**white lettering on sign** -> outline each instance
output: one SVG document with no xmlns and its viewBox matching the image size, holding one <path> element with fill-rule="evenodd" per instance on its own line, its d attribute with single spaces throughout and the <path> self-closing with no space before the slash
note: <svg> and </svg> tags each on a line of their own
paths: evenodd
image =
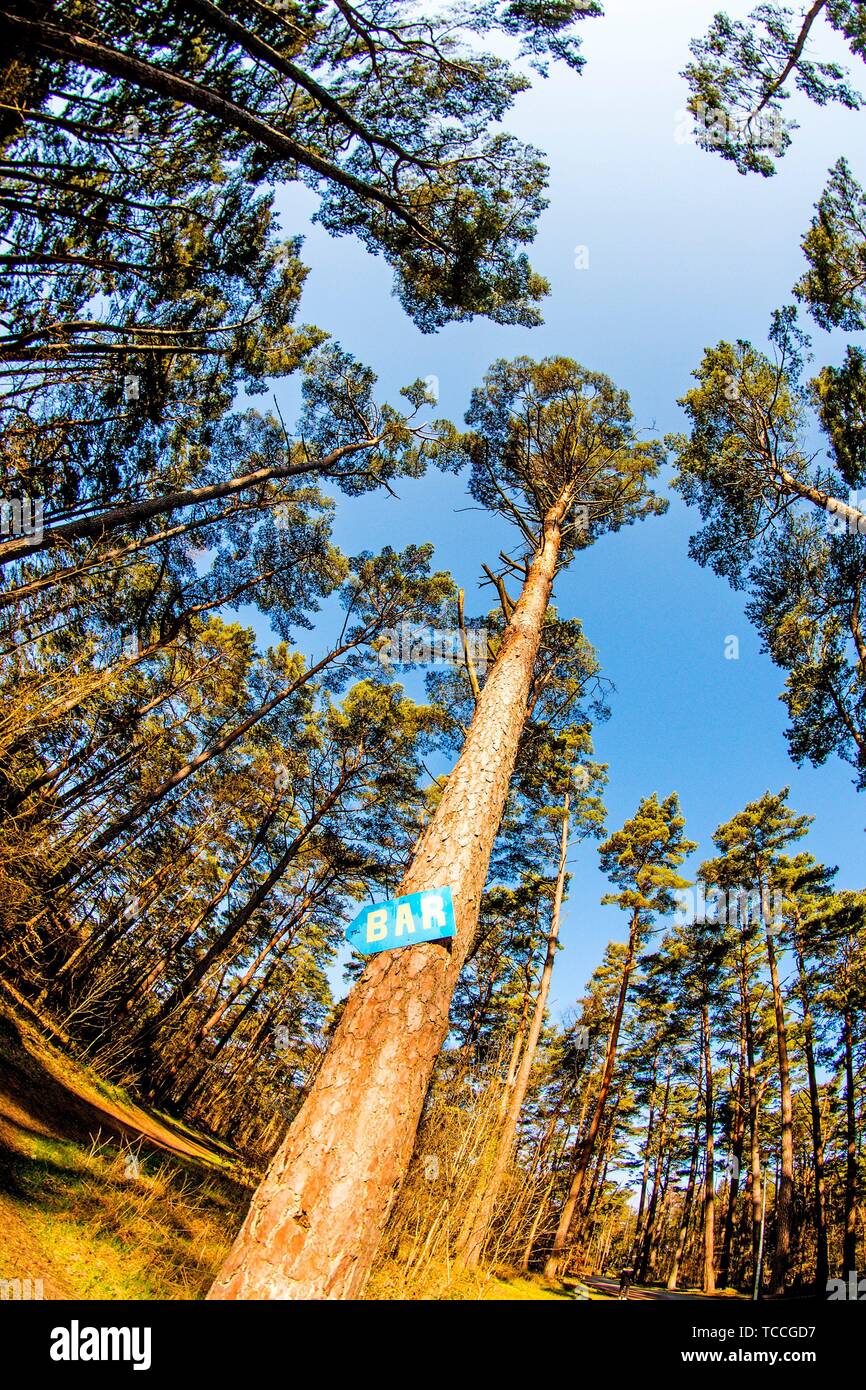
<svg viewBox="0 0 866 1390">
<path fill-rule="evenodd" d="M 423 930 L 430 930 L 436 927 L 444 927 L 446 919 L 442 896 L 436 894 L 431 894 L 421 899 Z"/>
<path fill-rule="evenodd" d="M 411 907 L 409 903 L 398 903 L 396 910 L 395 928 L 394 932 L 395 936 L 399 936 L 403 935 L 404 929 L 409 933 L 414 933 L 416 929 L 412 913 Z"/>
<path fill-rule="evenodd" d="M 370 912 L 367 919 L 367 931 L 366 938 L 368 942 L 380 941 L 387 936 L 388 908 L 380 908 Z"/>
<path fill-rule="evenodd" d="M 429 942 L 455 936 L 455 927 L 451 886 L 435 890 L 422 890 L 388 902 L 363 907 L 346 930 L 347 941 L 362 954 L 369 955 L 385 950 L 410 946 L 423 939 Z"/>
</svg>

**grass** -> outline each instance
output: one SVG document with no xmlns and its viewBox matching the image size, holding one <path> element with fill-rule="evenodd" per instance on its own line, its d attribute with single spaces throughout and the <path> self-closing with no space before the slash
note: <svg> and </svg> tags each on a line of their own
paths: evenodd
<svg viewBox="0 0 866 1390">
<path fill-rule="evenodd" d="M 45 1038 L 28 1017 L 4 1005 L 0 1022 L 0 1225 L 4 1218 L 19 1232 L 18 1259 L 34 1268 L 9 1269 L 9 1253 L 0 1272 L 5 1277 L 45 1276 L 75 1299 L 179 1300 L 202 1298 L 223 1260 L 246 1207 L 256 1177 L 237 1161 L 230 1149 L 167 1116 L 151 1113 L 136 1104 L 122 1088 L 108 1083 Z"/>
<path fill-rule="evenodd" d="M 573 1301 L 568 1288 L 559 1283 L 552 1283 L 539 1274 L 525 1273 L 504 1267 L 468 1271 L 460 1268 L 450 1261 L 434 1260 L 425 1265 L 422 1271 L 407 1271 L 403 1261 L 392 1259 L 382 1262 L 375 1268 L 364 1296 L 366 1300 L 443 1301 Z M 590 1298 L 604 1300 L 604 1296 L 593 1292 Z"/>
<path fill-rule="evenodd" d="M 88 1149 L 69 1141 L 34 1138 L 28 1161 L 17 1170 L 16 1206 L 29 1232 L 41 1248 L 48 1251 L 74 1297 L 85 1299 L 195 1299 L 203 1297 L 230 1246 L 230 1236 L 241 1216 L 236 1198 L 213 1173 L 198 1173 L 170 1157 L 144 1156 L 97 1137 Z"/>
</svg>

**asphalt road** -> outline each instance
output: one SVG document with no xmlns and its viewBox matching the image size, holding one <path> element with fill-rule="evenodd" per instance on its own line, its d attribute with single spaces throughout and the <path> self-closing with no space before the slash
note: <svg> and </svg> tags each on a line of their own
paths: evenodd
<svg viewBox="0 0 866 1390">
<path fill-rule="evenodd" d="M 629 1291 L 629 1301 L 692 1301 L 702 1299 L 706 1296 L 695 1291 L 671 1291 L 654 1288 L 646 1288 L 636 1285 L 632 1285 Z M 582 1282 L 601 1293 L 616 1298 L 618 1293 L 619 1285 L 618 1280 L 599 1278 L 584 1278 Z"/>
</svg>

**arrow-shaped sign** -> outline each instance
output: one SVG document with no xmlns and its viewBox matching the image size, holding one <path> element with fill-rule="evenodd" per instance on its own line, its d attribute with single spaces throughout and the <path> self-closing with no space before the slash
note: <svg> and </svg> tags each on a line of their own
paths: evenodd
<svg viewBox="0 0 866 1390">
<path fill-rule="evenodd" d="M 455 936 L 454 910 L 450 885 L 442 888 L 425 890 L 363 908 L 346 930 L 347 940 L 354 949 L 365 955 L 426 941 L 439 940 Z"/>
</svg>

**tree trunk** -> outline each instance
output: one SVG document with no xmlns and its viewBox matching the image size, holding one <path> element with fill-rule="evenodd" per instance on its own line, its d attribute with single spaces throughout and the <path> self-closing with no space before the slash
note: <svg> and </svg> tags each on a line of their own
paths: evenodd
<svg viewBox="0 0 866 1390">
<path fill-rule="evenodd" d="M 680 1269 L 685 1249 L 691 1211 L 694 1196 L 698 1161 L 700 1133 L 702 1118 L 698 1107 L 696 1115 L 690 1158 L 690 1167 L 677 1241 L 673 1262 L 667 1282 L 667 1288 L 674 1291 L 677 1287 Z M 701 1056 L 697 1087 L 700 1092 L 702 1076 L 703 1057 Z"/>
<path fill-rule="evenodd" d="M 658 1052 L 653 1056 L 652 1077 L 650 1092 L 650 1103 L 645 1134 L 644 1159 L 641 1178 L 640 1194 L 636 1218 L 636 1241 L 638 1249 L 642 1249 L 643 1235 L 645 1226 L 644 1217 L 649 1180 L 654 1132 L 657 1080 Z"/>
<path fill-rule="evenodd" d="M 520 1115 L 529 1084 L 532 1067 L 543 1023 L 557 947 L 566 872 L 569 825 L 569 796 L 565 793 L 559 862 L 546 954 L 529 1031 L 500 1132 L 491 1173 L 483 1188 L 480 1201 L 471 1205 L 456 1245 L 456 1257 L 469 1269 L 477 1268 L 513 1147 Z"/>
<path fill-rule="evenodd" d="M 562 1259 L 577 1204 L 581 1194 L 594 1145 L 604 1112 L 612 1081 L 619 1035 L 636 951 L 639 918 L 636 911 L 632 917 L 627 950 L 620 983 L 620 988 L 608 1043 L 596 1106 L 586 1135 L 579 1145 L 577 1166 L 563 1210 L 552 1249 L 545 1266 L 546 1277 L 555 1279 Z"/>
<path fill-rule="evenodd" d="M 846 1168 L 845 1172 L 843 1257 L 844 1269 L 847 1277 L 857 1269 L 857 1142 L 852 1010 L 850 1003 L 846 1002 L 843 1015 L 843 1042 L 845 1058 L 846 1093 Z"/>
<path fill-rule="evenodd" d="M 749 1122 L 750 1176 L 752 1273 L 756 1269 L 761 1236 L 762 1216 L 762 1173 L 759 1128 L 759 1100 L 757 1074 L 754 1049 L 754 1035 L 749 988 L 748 955 L 748 944 L 743 933 L 741 943 L 739 971 L 743 1034 L 746 1051 Z"/>
<path fill-rule="evenodd" d="M 173 988 L 151 1017 L 146 1020 L 136 1036 L 143 1040 L 151 1039 L 177 1010 L 190 998 L 216 961 L 225 955 L 246 925 L 267 899 L 317 825 L 336 802 L 344 790 L 350 774 L 346 774 L 328 795 L 307 822 L 295 835 L 264 880 L 251 892 L 242 908 L 235 913 L 200 958 Z"/>
<path fill-rule="evenodd" d="M 794 1188 L 793 1111 L 785 1013 L 779 980 L 775 948 L 769 922 L 766 931 L 766 943 L 771 982 L 776 1033 L 779 1071 L 781 1119 L 781 1164 L 775 1206 L 776 1240 L 773 1263 L 772 1290 L 777 1296 L 784 1293 L 790 1258 L 792 1209 Z"/>
<path fill-rule="evenodd" d="M 567 489 L 545 519 L 543 537 L 480 699 L 462 751 L 434 815 L 420 839 L 401 886 L 401 894 L 451 885 L 454 902 L 456 936 L 449 941 L 425 943 L 375 955 L 350 995 L 317 1079 L 273 1162 L 208 1297 L 212 1299 L 354 1298 L 362 1293 L 392 1204 L 408 1166 L 430 1075 L 448 1030 L 451 998 L 475 932 L 481 896 L 514 768 L 540 636 L 556 571 L 563 522 L 572 500 Z"/>
<path fill-rule="evenodd" d="M 809 1090 L 813 1161 L 813 1203 L 816 1237 L 815 1293 L 820 1297 L 825 1297 L 829 1275 L 829 1261 L 825 1182 L 825 1164 L 824 1143 L 814 1043 L 814 1027 L 811 1014 L 810 995 L 805 965 L 805 954 L 798 921 L 795 942 L 795 955 L 797 963 L 800 995 L 803 1008 L 804 1044 Z"/>
<path fill-rule="evenodd" d="M 714 1113 L 713 1078 L 708 1004 L 704 1002 L 702 1009 L 702 1022 L 705 1082 L 705 1125 L 706 1155 L 704 1197 L 704 1259 L 703 1290 L 706 1295 L 715 1293 L 714 1244 L 715 1239 L 714 1146 Z"/>
<path fill-rule="evenodd" d="M 740 1034 L 740 1063 L 736 1094 L 736 1110 L 731 1133 L 731 1164 L 727 1205 L 725 1216 L 723 1241 L 719 1272 L 720 1287 L 728 1287 L 730 1280 L 730 1269 L 741 1161 L 745 1142 L 745 1118 L 746 1066 L 744 1040 Z"/>
<path fill-rule="evenodd" d="M 656 1160 L 653 1176 L 652 1190 L 645 1223 L 640 1238 L 635 1279 L 639 1282 L 645 1280 L 649 1269 L 652 1251 L 655 1243 L 657 1214 L 660 1194 L 662 1190 L 665 1165 L 665 1146 L 672 1067 L 669 1063 L 662 1109 L 659 1121 Z M 647 1143 L 649 1149 L 650 1141 L 648 1134 Z"/>
</svg>

